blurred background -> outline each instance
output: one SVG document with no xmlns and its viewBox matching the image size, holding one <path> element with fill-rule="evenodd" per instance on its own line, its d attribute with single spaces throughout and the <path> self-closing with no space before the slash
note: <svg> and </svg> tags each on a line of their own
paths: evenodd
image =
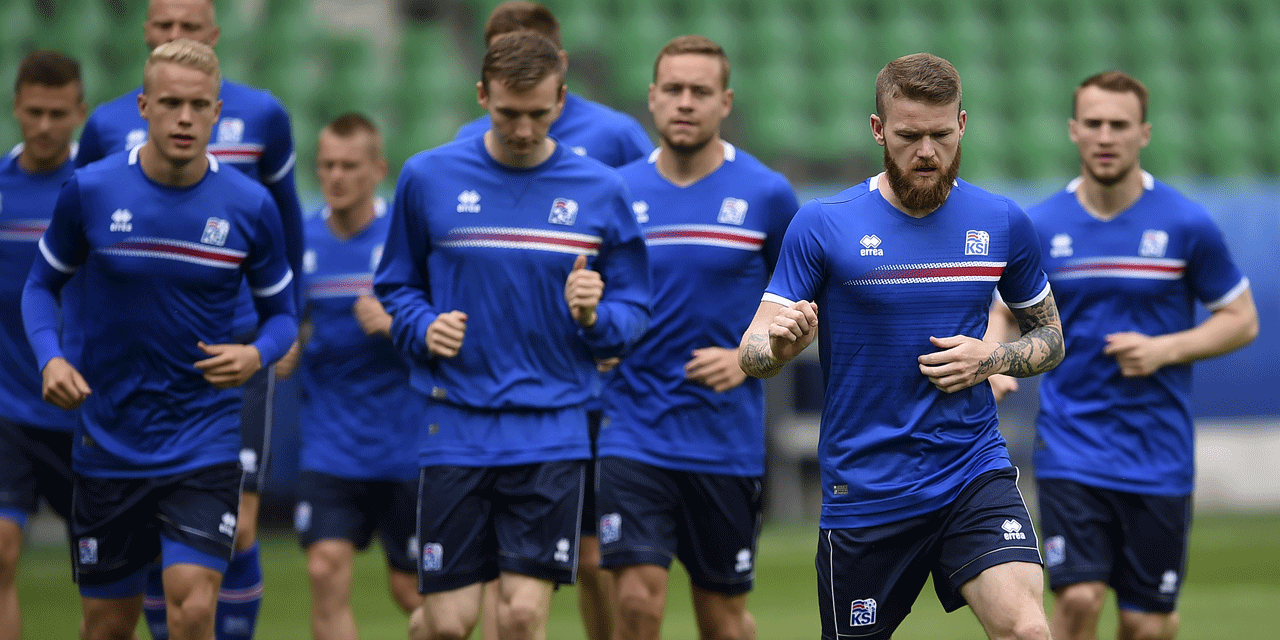
<svg viewBox="0 0 1280 640">
<path fill-rule="evenodd" d="M 789 176 L 803 200 L 837 191 L 880 170 L 881 152 L 868 133 L 875 73 L 892 58 L 925 49 L 951 60 L 962 75 L 968 124 L 961 177 L 1030 206 L 1064 185 L 1079 169 L 1066 130 L 1074 85 L 1095 72 L 1116 67 L 1138 76 L 1151 91 L 1152 143 L 1142 157 L 1142 167 L 1207 206 L 1252 282 L 1262 321 L 1262 336 L 1245 350 L 1198 366 L 1196 404 L 1200 422 L 1198 505 L 1205 508 L 1280 512 L 1280 418 L 1280 324 L 1280 107 L 1280 3 L 1273 0 L 695 0 L 544 0 L 561 20 L 571 90 L 630 113 L 650 127 L 645 98 L 656 50 L 676 34 L 701 33 L 723 44 L 731 59 L 735 106 L 723 136 Z M 396 171 L 409 155 L 452 139 L 459 125 L 482 114 L 475 100 L 484 22 L 497 0 L 216 0 L 222 35 L 217 47 L 226 77 L 271 90 L 291 112 L 298 155 L 298 190 L 309 211 L 320 206 L 314 171 L 315 138 L 322 124 L 353 109 L 372 115 L 384 130 L 392 175 L 384 186 L 389 195 Z M 138 86 L 146 52 L 142 37 L 146 0 L 0 0 L 0 84 L 10 88 L 18 61 L 30 48 L 54 48 L 81 60 L 91 107 Z M 814 360 L 792 367 L 771 385 L 770 516 L 775 519 L 813 518 L 819 501 L 813 461 L 822 382 Z M 265 519 L 288 522 L 296 463 L 296 389 L 285 387 L 279 409 Z M 1002 408 L 1003 427 L 1018 463 L 1027 466 L 1036 401 L 1033 380 Z M 0 146 L 20 141 L 15 121 L 0 117 Z"/>
</svg>

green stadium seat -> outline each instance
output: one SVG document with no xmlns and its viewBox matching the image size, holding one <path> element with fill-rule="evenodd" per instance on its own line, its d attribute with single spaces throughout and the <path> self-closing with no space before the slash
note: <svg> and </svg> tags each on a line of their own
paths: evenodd
<svg viewBox="0 0 1280 640">
<path fill-rule="evenodd" d="M 313 101 L 320 111 L 332 111 L 328 104 L 336 103 L 347 106 L 344 110 L 355 110 L 365 113 L 370 113 L 380 108 L 384 99 L 385 74 L 375 58 L 372 42 L 367 37 L 352 35 L 333 35 L 326 38 L 324 43 L 325 81 L 320 88 L 320 92 Z"/>
<path fill-rule="evenodd" d="M 1143 168 L 1163 180 L 1168 177 L 1185 178 L 1193 175 L 1194 157 L 1196 150 L 1196 127 L 1180 106 L 1169 107 L 1153 101 L 1149 110 L 1148 118 L 1152 126 L 1152 135 L 1150 145 L 1143 151 L 1142 160 Z"/>
</svg>

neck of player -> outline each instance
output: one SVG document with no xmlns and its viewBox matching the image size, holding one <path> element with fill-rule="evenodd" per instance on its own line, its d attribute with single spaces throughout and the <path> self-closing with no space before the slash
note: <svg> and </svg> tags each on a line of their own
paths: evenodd
<svg viewBox="0 0 1280 640">
<path fill-rule="evenodd" d="M 663 140 L 655 164 L 657 170 L 662 177 L 677 186 L 686 187 L 698 181 L 717 170 L 725 162 L 725 147 L 718 134 L 706 144 L 695 150 L 691 150 L 674 147 Z"/>
<path fill-rule="evenodd" d="M 1077 200 L 1090 215 L 1104 221 L 1111 220 L 1134 204 L 1142 195 L 1145 189 L 1142 170 L 1136 162 L 1133 167 L 1120 181 L 1113 184 L 1104 184 L 1091 175 L 1087 170 L 1082 171 L 1082 181 L 1076 192 Z"/>
<path fill-rule="evenodd" d="M 515 152 L 498 140 L 498 135 L 492 129 L 484 135 L 484 142 L 486 150 L 494 160 L 501 164 L 515 168 L 529 168 L 537 166 L 548 159 L 556 149 L 556 143 L 551 137 L 546 137 L 535 147 L 524 153 Z"/>
<path fill-rule="evenodd" d="M 18 165 L 24 171 L 30 174 L 38 174 L 51 172 L 59 168 L 67 161 L 70 156 L 70 148 L 68 147 L 61 152 L 57 157 L 51 160 L 45 161 L 38 159 L 30 151 L 23 151 L 18 158 Z"/>
<path fill-rule="evenodd" d="M 139 149 L 139 161 L 146 176 L 153 181 L 167 186 L 182 187 L 194 185 L 202 179 L 209 168 L 209 162 L 206 153 L 201 153 L 189 161 L 179 162 L 162 156 L 155 148 L 153 142 L 149 141 Z"/>
<path fill-rule="evenodd" d="M 339 238 L 344 240 L 349 239 L 360 233 L 370 225 L 376 216 L 375 199 L 371 198 L 357 203 L 348 209 L 331 209 L 330 214 L 327 219 L 327 224 L 331 231 Z"/>
</svg>

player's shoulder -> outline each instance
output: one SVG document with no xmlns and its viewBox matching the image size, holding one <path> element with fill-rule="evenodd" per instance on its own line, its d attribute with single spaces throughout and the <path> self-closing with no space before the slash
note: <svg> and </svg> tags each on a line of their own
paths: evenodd
<svg viewBox="0 0 1280 640">
<path fill-rule="evenodd" d="M 625 184 L 625 180 L 616 169 L 592 157 L 578 154 L 563 144 L 559 144 L 550 172 L 552 176 L 568 179 L 575 179 L 584 178 L 598 181 L 605 184 L 621 187 Z"/>
<path fill-rule="evenodd" d="M 1208 217 L 1207 210 L 1199 203 L 1193 200 L 1178 189 L 1155 178 L 1150 174 L 1143 171 L 1144 188 L 1145 194 L 1153 200 L 1160 208 L 1175 211 L 1185 216 L 1192 217 Z"/>
<path fill-rule="evenodd" d="M 872 196 L 879 186 L 879 176 L 873 176 L 857 184 L 849 187 L 833 195 L 816 198 L 802 205 L 802 209 L 818 210 L 837 209 L 868 206 L 874 202 Z"/>
<path fill-rule="evenodd" d="M 78 182 L 83 186 L 92 185 L 100 183 L 108 187 L 112 186 L 113 182 L 122 180 L 122 174 L 132 173 L 131 166 L 137 162 L 138 148 L 130 150 L 113 153 L 77 169 L 74 174 Z"/>
<path fill-rule="evenodd" d="M 1046 220 L 1064 211 L 1079 206 L 1076 197 L 1076 191 L 1082 179 L 1078 177 L 1069 182 L 1064 188 L 1059 189 L 1042 200 L 1030 206 L 1026 210 L 1027 214 L 1036 222 Z"/>
<path fill-rule="evenodd" d="M 460 164 L 477 163 L 482 160 L 483 143 L 472 137 L 453 140 L 437 146 L 420 151 L 410 156 L 404 163 L 401 170 L 402 175 L 407 173 L 416 177 L 430 177 L 448 170 L 457 169 Z"/>
<path fill-rule="evenodd" d="M 660 148 L 655 148 L 646 155 L 613 169 L 629 184 L 653 178 L 658 176 L 655 164 Z"/>
<path fill-rule="evenodd" d="M 631 129 L 638 128 L 643 131 L 643 127 L 636 118 L 622 111 L 579 95 L 570 93 L 566 96 L 566 101 L 572 101 L 573 117 L 593 122 L 602 128 Z"/>
<path fill-rule="evenodd" d="M 207 154 L 210 164 L 209 168 L 210 176 L 216 183 L 219 189 L 232 191 L 245 198 L 245 201 L 260 204 L 259 200 L 267 200 L 275 202 L 270 193 L 262 183 L 226 163 L 220 161 L 211 154 Z"/>
<path fill-rule="evenodd" d="M 970 200 L 975 204 L 996 207 L 1002 210 L 1010 210 L 1022 211 L 1021 207 L 1012 199 L 1005 195 L 993 192 L 961 179 L 957 178 L 952 191 L 953 195 Z"/>
<path fill-rule="evenodd" d="M 286 112 L 284 105 L 277 97 L 268 90 L 256 87 L 224 78 L 220 96 L 225 108 L 230 104 L 239 110 L 248 109 L 263 112 L 275 111 Z"/>
<path fill-rule="evenodd" d="M 137 116 L 138 110 L 138 97 L 142 92 L 142 87 L 139 85 L 132 90 L 100 104 L 93 109 L 89 117 L 89 121 L 99 121 L 105 119 L 109 121 L 118 119 L 121 115 Z"/>
<path fill-rule="evenodd" d="M 725 162 L 736 172 L 750 176 L 758 185 L 769 188 L 785 187 L 788 191 L 792 189 L 790 182 L 782 173 L 771 168 L 750 153 L 726 141 L 722 141 L 725 148 Z"/>
</svg>

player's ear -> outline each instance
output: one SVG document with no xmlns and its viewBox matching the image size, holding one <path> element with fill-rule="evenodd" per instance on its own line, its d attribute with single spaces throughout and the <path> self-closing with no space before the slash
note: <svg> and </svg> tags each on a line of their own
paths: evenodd
<svg viewBox="0 0 1280 640">
<path fill-rule="evenodd" d="M 870 117 L 870 125 L 873 137 L 879 146 L 885 146 L 885 139 L 883 127 L 883 121 L 878 114 L 873 113 Z"/>
<path fill-rule="evenodd" d="M 215 47 L 219 39 L 220 35 L 220 27 L 214 26 L 210 40 L 207 44 L 211 47 Z"/>
<path fill-rule="evenodd" d="M 477 100 L 480 106 L 487 111 L 489 107 L 488 103 L 489 99 L 487 89 L 483 80 L 476 83 L 477 94 Z"/>
</svg>

